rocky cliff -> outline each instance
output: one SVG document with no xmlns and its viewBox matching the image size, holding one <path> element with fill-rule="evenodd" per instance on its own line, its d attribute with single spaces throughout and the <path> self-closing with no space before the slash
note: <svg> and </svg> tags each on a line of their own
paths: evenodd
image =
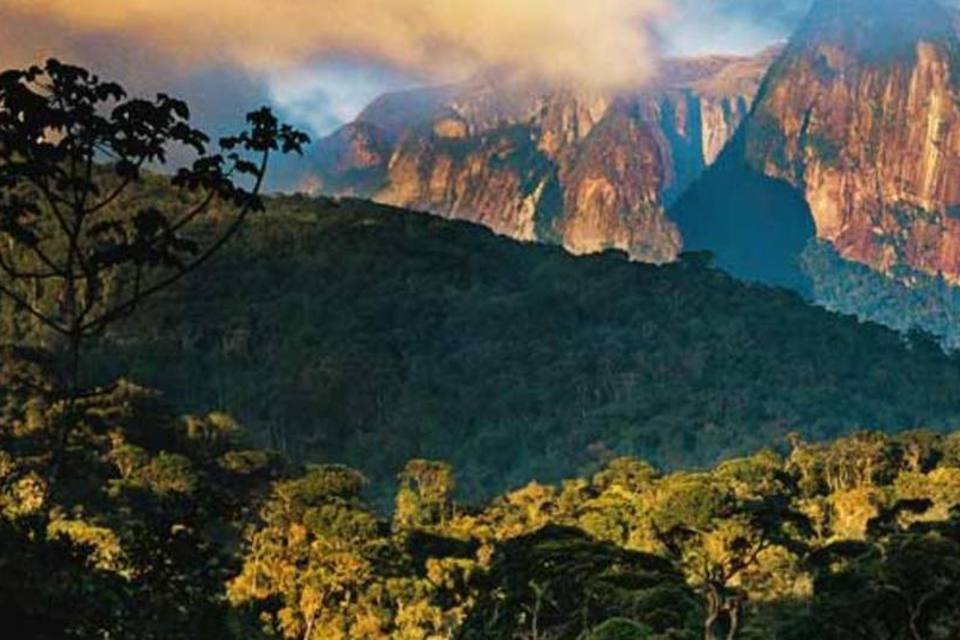
<svg viewBox="0 0 960 640">
<path fill-rule="evenodd" d="M 477 222 L 514 238 L 561 244 L 577 254 L 618 247 L 638 259 L 661 262 L 674 258 L 682 245 L 679 233 L 663 212 L 717 157 L 746 114 L 774 52 L 768 51 L 756 57 L 715 57 L 667 62 L 657 81 L 636 91 L 615 95 L 500 83 L 483 77 L 463 85 L 391 94 L 376 100 L 351 124 L 320 143 L 321 164 L 318 168 L 320 192 L 367 196 L 380 201 Z"/>
<path fill-rule="evenodd" d="M 767 176 L 786 181 L 805 195 L 819 238 L 833 244 L 841 256 L 889 274 L 899 265 L 960 282 L 960 41 L 953 26 L 953 16 L 932 0 L 819 0 L 766 79 L 753 114 L 745 128 L 745 152 L 748 165 Z"/>
</svg>

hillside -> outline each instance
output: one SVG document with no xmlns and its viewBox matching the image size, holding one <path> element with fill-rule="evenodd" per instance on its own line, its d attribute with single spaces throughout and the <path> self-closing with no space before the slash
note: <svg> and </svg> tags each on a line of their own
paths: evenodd
<svg viewBox="0 0 960 640">
<path fill-rule="evenodd" d="M 960 581 L 960 433 L 942 435 L 919 430 L 892 437 L 870 431 L 818 445 L 794 436 L 783 456 L 766 450 L 704 470 L 664 473 L 639 458 L 612 458 L 592 472 L 551 486 L 533 482 L 480 504 L 464 505 L 454 495 L 460 472 L 443 461 L 410 460 L 398 475 L 391 519 L 377 512 L 365 498 L 363 475 L 344 465 L 299 466 L 248 445 L 236 424 L 222 414 L 178 416 L 150 390 L 123 383 L 81 403 L 84 428 L 73 436 L 62 481 L 44 489 L 42 453 L 60 410 L 40 395 L 3 409 L 0 452 L 0 611 L 22 637 L 54 640 L 65 637 L 158 640 L 199 636 L 213 639 L 368 640 L 517 640 L 534 637 L 564 640 L 715 640 L 719 638 L 850 640 L 859 637 L 875 640 L 953 639 L 959 633 L 957 585 Z"/>
<path fill-rule="evenodd" d="M 790 430 L 823 439 L 859 426 L 881 429 L 960 426 L 960 360 L 946 357 L 930 340 L 917 334 L 908 340 L 893 331 L 814 308 L 789 291 L 742 283 L 710 267 L 708 256 L 696 254 L 664 267 L 632 263 L 620 252 L 575 258 L 558 248 L 512 241 L 475 226 L 358 201 L 297 198 L 271 201 L 269 209 L 207 272 L 148 308 L 110 338 L 100 351 L 100 377 L 126 376 L 161 389 L 190 409 L 227 408 L 263 442 L 301 460 L 349 462 L 373 478 L 375 493 L 383 498 L 396 471 L 411 457 L 449 459 L 459 469 L 463 496 L 485 495 L 535 479 L 550 481 L 593 468 L 614 453 L 635 454 L 669 468 L 705 464 L 768 444 L 781 444 Z"/>
</svg>

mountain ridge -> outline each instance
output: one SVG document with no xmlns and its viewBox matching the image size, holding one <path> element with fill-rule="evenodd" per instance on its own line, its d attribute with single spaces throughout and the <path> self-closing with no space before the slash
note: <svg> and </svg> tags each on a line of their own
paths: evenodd
<svg viewBox="0 0 960 640">
<path fill-rule="evenodd" d="M 362 197 L 480 223 L 511 237 L 558 244 L 577 254 L 617 248 L 642 261 L 667 262 L 686 250 L 713 250 L 719 264 L 739 277 L 791 287 L 814 300 L 868 317 L 889 319 L 906 307 L 879 308 L 871 301 L 903 299 L 902 286 L 939 291 L 934 282 L 942 278 L 947 286 L 960 286 L 960 42 L 957 37 L 960 14 L 929 0 L 918 3 L 818 0 L 788 42 L 752 57 L 720 56 L 668 61 L 643 90 L 615 97 L 501 85 L 481 77 L 463 85 L 383 96 L 360 119 L 323 144 L 341 150 L 341 164 L 323 168 L 322 192 Z M 876 291 L 860 300 L 857 274 L 847 287 L 836 283 L 854 273 L 863 264 L 889 281 L 890 292 Z M 922 308 L 953 297 L 938 293 L 926 302 L 912 301 L 917 325 L 940 333 L 946 325 Z M 805 261 L 805 251 L 824 241 L 836 249 L 837 261 Z M 812 265 L 836 265 L 838 274 L 808 272 Z M 386 121 L 390 134 L 366 127 Z M 846 301 L 836 296 L 846 289 L 853 297 Z"/>
<path fill-rule="evenodd" d="M 617 94 L 558 89 L 479 78 L 458 86 L 388 94 L 374 101 L 355 121 L 320 143 L 319 190 L 330 194 L 367 197 L 391 204 L 479 222 L 511 237 L 560 244 L 578 254 L 612 248 L 623 249 L 638 259 L 662 263 L 677 257 L 682 240 L 664 211 L 718 156 L 747 112 L 763 72 L 776 53 L 775 47 L 754 56 L 715 56 L 667 61 L 656 78 L 642 88 Z"/>
<path fill-rule="evenodd" d="M 737 135 L 740 139 L 670 211 L 690 249 L 714 250 L 719 263 L 741 277 L 789 284 L 823 304 L 902 327 L 912 323 L 944 335 L 945 344 L 955 344 L 956 334 L 943 319 L 954 315 L 953 296 L 942 288 L 960 284 L 960 113 L 958 99 L 960 59 L 955 13 L 926 1 L 927 12 L 913 3 L 876 3 L 859 0 L 822 0 L 816 4 L 764 78 L 755 103 Z M 751 190 L 771 180 L 781 186 L 778 199 L 752 198 Z M 808 258 L 827 242 L 836 252 L 830 260 Z M 867 279 L 856 267 L 863 264 L 880 277 Z M 773 267 L 766 276 L 759 259 L 769 257 Z M 933 312 L 930 306 L 950 306 Z"/>
</svg>

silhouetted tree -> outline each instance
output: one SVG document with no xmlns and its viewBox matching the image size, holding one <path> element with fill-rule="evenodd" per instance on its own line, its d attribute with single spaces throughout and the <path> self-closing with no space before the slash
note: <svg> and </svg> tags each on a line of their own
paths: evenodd
<svg viewBox="0 0 960 640">
<path fill-rule="evenodd" d="M 810 556 L 809 563 L 816 576 L 816 596 L 811 608 L 810 623 L 817 638 L 883 638 L 893 640 L 924 640 L 928 638 L 954 638 L 960 631 L 960 620 L 957 616 L 960 598 L 955 587 L 960 576 L 960 547 L 956 535 L 956 520 L 920 522 L 905 528 L 904 517 L 924 515 L 933 504 L 928 500 L 901 500 L 883 510 L 869 522 L 866 541 L 840 541 L 827 546 Z"/>
<path fill-rule="evenodd" d="M 247 115 L 248 131 L 219 140 L 218 152 L 210 152 L 210 137 L 190 125 L 190 113 L 185 102 L 161 93 L 153 100 L 130 98 L 119 84 L 104 81 L 87 70 L 51 59 L 44 66 L 0 72 L 0 294 L 60 339 L 64 367 L 62 396 L 70 402 L 80 394 L 80 358 L 83 342 L 134 311 L 144 301 L 200 267 L 235 234 L 250 214 L 263 210 L 260 193 L 271 153 L 300 152 L 308 136 L 280 122 L 266 107 Z M 145 170 L 166 165 L 170 154 L 186 150 L 195 154 L 195 161 L 160 179 Z M 135 191 L 149 180 L 161 180 L 163 187 L 179 190 L 178 198 L 136 200 Z M 70 427 L 63 427 L 57 448 L 64 447 Z M 215 212 L 217 226 L 207 224 Z"/>
</svg>

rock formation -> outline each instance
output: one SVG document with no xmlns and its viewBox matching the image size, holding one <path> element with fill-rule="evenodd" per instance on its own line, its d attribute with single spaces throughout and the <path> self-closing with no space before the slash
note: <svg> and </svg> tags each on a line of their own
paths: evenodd
<svg viewBox="0 0 960 640">
<path fill-rule="evenodd" d="M 776 52 L 768 51 L 755 57 L 720 56 L 666 62 L 658 79 L 637 91 L 616 94 L 550 89 L 480 78 L 463 85 L 390 94 L 377 99 L 352 123 L 320 143 L 319 189 L 325 193 L 366 196 L 383 202 L 477 222 L 514 238 L 560 244 L 577 253 L 588 253 L 616 247 L 639 259 L 658 262 L 674 259 L 683 244 L 680 235 L 663 211 L 716 159 L 748 111 L 763 74 Z"/>
<path fill-rule="evenodd" d="M 834 245 L 841 256 L 889 274 L 896 266 L 906 266 L 933 275 L 942 274 L 949 282 L 960 283 L 960 43 L 952 24 L 952 15 L 932 0 L 819 0 L 766 79 L 753 114 L 745 128 L 745 149 L 747 164 L 767 176 L 786 181 L 804 194 L 815 223 L 817 237 Z"/>
</svg>

